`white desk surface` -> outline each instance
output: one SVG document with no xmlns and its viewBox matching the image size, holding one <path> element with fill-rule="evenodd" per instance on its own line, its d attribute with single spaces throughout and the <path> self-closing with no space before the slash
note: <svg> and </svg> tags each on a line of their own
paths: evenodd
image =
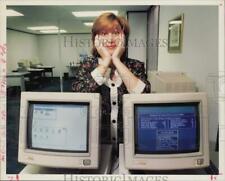
<svg viewBox="0 0 225 181">
<path fill-rule="evenodd" d="M 27 68 L 27 71 L 32 72 L 32 71 L 34 72 L 41 71 L 39 72 L 44 71 L 44 69 L 34 68 Z"/>
<path fill-rule="evenodd" d="M 49 66 L 41 65 L 37 65 L 36 68 L 44 68 L 42 69 L 49 68 L 56 68 L 53 66 Z"/>
<path fill-rule="evenodd" d="M 18 77 L 23 76 L 31 73 L 29 72 L 9 72 L 11 73 L 7 73 L 7 77 Z"/>
</svg>

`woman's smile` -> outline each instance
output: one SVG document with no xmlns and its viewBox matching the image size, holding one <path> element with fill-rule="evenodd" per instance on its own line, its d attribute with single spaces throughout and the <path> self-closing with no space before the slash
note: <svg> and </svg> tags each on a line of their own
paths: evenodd
<svg viewBox="0 0 225 181">
<path fill-rule="evenodd" d="M 116 44 L 110 44 L 112 45 L 107 45 L 106 48 L 112 49 L 116 48 Z"/>
</svg>

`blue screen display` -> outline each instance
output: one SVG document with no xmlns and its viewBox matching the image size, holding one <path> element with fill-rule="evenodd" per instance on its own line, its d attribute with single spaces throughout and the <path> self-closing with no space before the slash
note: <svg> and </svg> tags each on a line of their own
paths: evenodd
<svg viewBox="0 0 225 181">
<path fill-rule="evenodd" d="M 154 154 L 175 153 L 184 153 L 195 152 L 199 150 L 199 122 L 198 103 L 176 104 L 169 104 L 136 104 L 135 107 L 135 152 L 141 154 L 150 153 Z"/>
</svg>

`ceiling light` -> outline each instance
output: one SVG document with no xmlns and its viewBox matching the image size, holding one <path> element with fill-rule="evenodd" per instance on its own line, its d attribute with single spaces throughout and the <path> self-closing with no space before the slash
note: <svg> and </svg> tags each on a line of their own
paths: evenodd
<svg viewBox="0 0 225 181">
<path fill-rule="evenodd" d="M 84 22 L 83 24 L 87 26 L 93 26 L 93 22 Z"/>
<path fill-rule="evenodd" d="M 116 15 L 118 15 L 118 11 L 114 10 L 107 10 L 105 11 L 84 11 L 76 12 L 72 12 L 73 15 L 77 17 L 95 17 L 107 12 L 110 12 Z"/>
<path fill-rule="evenodd" d="M 59 28 L 56 26 L 38 26 L 34 27 L 27 27 L 27 29 L 34 30 L 40 30 L 38 31 L 43 30 L 56 30 Z"/>
<path fill-rule="evenodd" d="M 16 11 L 12 9 L 7 9 L 6 12 L 7 16 L 25 16 L 23 14 Z"/>
<path fill-rule="evenodd" d="M 66 33 L 68 31 L 64 30 L 42 30 L 39 32 L 44 33 Z"/>
</svg>

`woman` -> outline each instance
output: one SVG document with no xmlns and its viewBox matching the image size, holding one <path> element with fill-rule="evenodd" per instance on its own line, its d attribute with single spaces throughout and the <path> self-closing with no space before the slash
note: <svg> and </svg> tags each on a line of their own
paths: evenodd
<svg viewBox="0 0 225 181">
<path fill-rule="evenodd" d="M 76 80 L 72 84 L 73 91 L 80 92 L 97 92 L 101 94 L 102 98 L 102 131 L 101 135 L 102 143 L 107 143 L 111 142 L 118 143 L 123 141 L 122 102 L 122 95 L 129 93 L 150 93 L 150 84 L 147 80 L 145 72 L 144 64 L 137 60 L 130 59 L 126 57 L 126 49 L 128 41 L 129 31 L 129 27 L 125 18 L 117 16 L 111 13 L 104 13 L 95 20 L 92 30 L 92 44 L 93 42 L 92 56 L 83 61 L 76 76 Z M 114 129 L 110 130 L 110 123 Z"/>
</svg>

